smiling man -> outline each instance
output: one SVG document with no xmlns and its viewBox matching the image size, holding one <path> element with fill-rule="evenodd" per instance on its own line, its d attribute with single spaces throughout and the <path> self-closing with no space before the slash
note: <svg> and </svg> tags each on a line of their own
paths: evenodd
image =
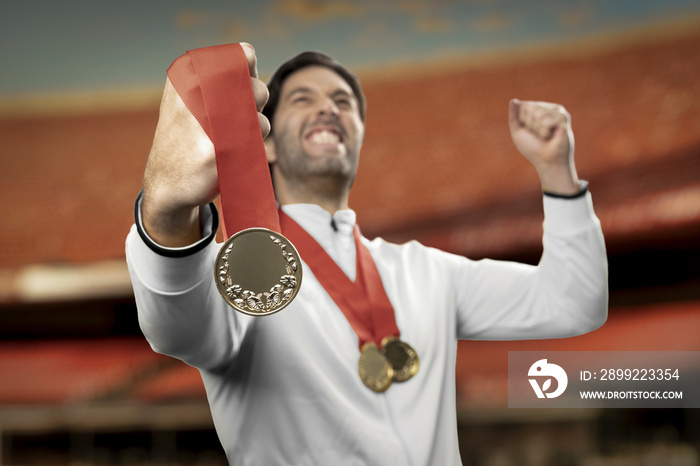
<svg viewBox="0 0 700 466">
<path fill-rule="evenodd" d="M 244 43 L 261 127 L 273 181 L 283 232 L 299 247 L 306 274 L 297 298 L 281 312 L 260 318 L 233 311 L 215 289 L 213 266 L 219 248 L 215 242 L 217 178 L 213 145 L 170 83 L 166 83 L 159 121 L 145 172 L 143 192 L 137 201 L 136 224 L 127 238 L 126 251 L 143 332 L 155 350 L 176 357 L 201 370 L 217 432 L 232 465 L 460 465 L 455 410 L 455 364 L 458 339 L 500 340 L 568 337 L 597 329 L 607 318 L 607 265 L 603 238 L 585 182 L 579 182 L 573 162 L 573 138 L 567 112 L 557 104 L 510 101 L 507 120 L 515 147 L 534 165 L 544 190 L 544 253 L 538 266 L 486 260 L 473 261 L 412 242 L 402 245 L 363 238 L 348 203 L 364 137 L 365 100 L 357 79 L 329 56 L 306 52 L 281 65 L 266 87 L 257 77 L 254 50 Z"/>
<path fill-rule="evenodd" d="M 304 203 L 317 204 L 331 213 L 348 208 L 348 195 L 358 167 L 360 149 L 364 135 L 364 103 L 360 101 L 351 87 L 337 72 L 324 66 L 313 64 L 304 67 L 288 75 L 281 86 L 280 97 L 267 106 L 266 114 L 270 121 L 274 121 L 274 131 L 266 140 L 266 151 L 272 168 L 276 197 L 281 205 Z M 314 60 L 323 61 L 324 57 L 309 52 L 298 57 L 295 63 Z M 283 67 L 278 76 L 286 71 Z"/>
</svg>

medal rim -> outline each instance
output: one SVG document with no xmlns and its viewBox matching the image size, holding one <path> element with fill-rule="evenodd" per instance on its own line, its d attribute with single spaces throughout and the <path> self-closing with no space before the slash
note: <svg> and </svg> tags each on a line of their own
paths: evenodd
<svg viewBox="0 0 700 466">
<path fill-rule="evenodd" d="M 394 370 L 393 380 L 400 383 L 409 380 L 419 371 L 420 361 L 418 354 L 411 345 L 395 336 L 391 335 L 383 338 L 381 342 L 382 346 L 382 351 L 386 358 L 386 347 L 391 344 L 399 346 L 408 357 L 406 362 L 402 367 L 398 368 L 394 367 L 391 360 L 387 357 L 387 360 Z"/>
<path fill-rule="evenodd" d="M 265 228 L 259 227 L 255 227 L 242 230 L 229 237 L 221 246 L 218 252 L 215 260 L 214 273 L 215 285 L 218 291 L 228 305 L 237 311 L 250 316 L 265 316 L 274 314 L 286 308 L 296 297 L 300 289 L 303 278 L 303 268 L 300 256 L 297 249 L 289 239 L 279 232 Z M 275 236 L 278 240 L 286 242 L 285 246 L 288 248 L 287 253 L 293 255 L 298 271 L 294 276 L 296 280 L 296 285 L 291 289 L 293 290 L 291 296 L 281 304 L 269 310 L 258 311 L 253 311 L 235 304 L 227 294 L 225 289 L 219 280 L 220 269 L 219 263 L 229 245 L 242 235 L 257 232 L 266 234 L 269 236 Z M 284 249 L 281 254 L 286 258 Z M 262 295 L 265 291 L 257 293 Z"/>
</svg>

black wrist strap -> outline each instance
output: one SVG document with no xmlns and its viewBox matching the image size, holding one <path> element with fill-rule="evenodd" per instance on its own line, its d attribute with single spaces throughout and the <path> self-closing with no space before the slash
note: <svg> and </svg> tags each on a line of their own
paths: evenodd
<svg viewBox="0 0 700 466">
<path fill-rule="evenodd" d="M 572 194 L 567 195 L 550 192 L 543 190 L 543 194 L 549 197 L 564 199 L 575 199 L 584 196 L 588 191 L 588 182 L 584 180 L 580 180 L 580 185 L 581 189 L 578 193 Z"/>
<path fill-rule="evenodd" d="M 156 253 L 162 256 L 175 258 L 186 257 L 196 253 L 202 250 L 207 246 L 215 239 L 219 224 L 219 217 L 217 208 L 213 202 L 209 204 L 212 216 L 212 226 L 211 231 L 208 235 L 192 245 L 181 248 L 170 248 L 164 247 L 158 244 L 147 234 L 143 225 L 140 208 L 143 194 L 142 190 L 139 193 L 135 202 L 134 213 L 135 224 L 139 235 L 147 246 Z"/>
</svg>

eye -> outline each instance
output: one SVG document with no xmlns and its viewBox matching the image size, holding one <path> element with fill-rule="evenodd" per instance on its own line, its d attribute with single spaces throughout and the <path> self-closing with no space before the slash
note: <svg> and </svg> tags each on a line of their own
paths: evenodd
<svg viewBox="0 0 700 466">
<path fill-rule="evenodd" d="M 350 108 L 352 105 L 351 101 L 349 99 L 345 98 L 339 98 L 341 99 L 336 99 L 336 105 L 340 107 L 346 108 Z"/>
</svg>

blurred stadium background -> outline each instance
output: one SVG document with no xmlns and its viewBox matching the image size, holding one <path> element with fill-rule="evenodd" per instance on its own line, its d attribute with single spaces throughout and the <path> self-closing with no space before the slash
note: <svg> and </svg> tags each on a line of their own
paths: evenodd
<svg viewBox="0 0 700 466">
<path fill-rule="evenodd" d="M 247 40 L 255 45 L 263 78 L 284 59 L 307 48 L 326 51 L 358 73 L 368 98 L 367 138 L 351 203 L 366 234 L 400 242 L 412 239 L 475 259 L 487 257 L 536 263 L 541 252 L 542 207 L 536 174 L 511 145 L 505 117 L 510 97 L 561 102 L 572 113 L 579 175 L 588 180 L 609 250 L 611 299 L 609 323 L 591 334 L 564 340 L 516 342 L 460 342 L 457 368 L 458 414 L 462 458 L 465 465 L 696 466 L 700 463 L 700 415 L 697 409 L 524 410 L 507 408 L 507 351 L 700 350 L 700 1 L 597 1 L 381 1 L 283 0 L 252 2 L 66 2 L 38 1 L 5 3 L 0 21 L 0 142 L 0 465 L 225 464 L 197 371 L 173 359 L 154 354 L 139 331 L 123 248 L 156 122 L 165 67 L 188 48 Z"/>
</svg>

